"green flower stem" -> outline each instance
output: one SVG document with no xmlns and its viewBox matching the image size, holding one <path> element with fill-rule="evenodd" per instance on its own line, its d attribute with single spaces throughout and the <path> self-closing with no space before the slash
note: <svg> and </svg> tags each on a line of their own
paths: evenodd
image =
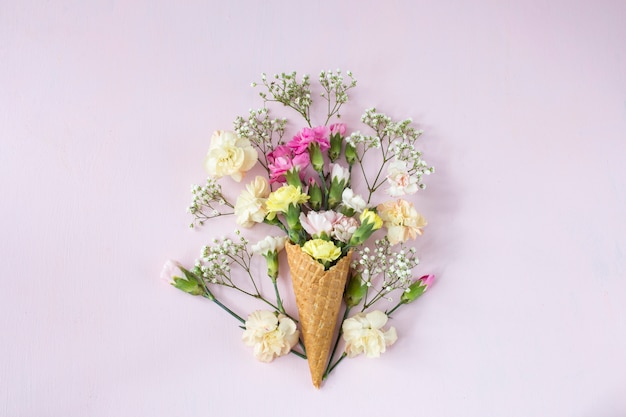
<svg viewBox="0 0 626 417">
<path fill-rule="evenodd" d="M 405 304 L 404 302 L 400 301 L 400 302 L 390 310 L 387 312 L 386 313 L 387 316 L 390 317 L 392 313 L 398 309 L 401 306 Z"/>
<path fill-rule="evenodd" d="M 362 312 L 369 308 L 378 301 L 382 298 L 384 297 L 384 288 L 381 288 L 368 303 L 367 299 L 366 299 L 363 305 Z"/>
<path fill-rule="evenodd" d="M 277 284 L 277 280 L 270 277 L 272 281 L 276 296 L 278 311 L 279 311 L 284 314 L 286 314 L 284 307 L 282 303 L 282 300 L 280 296 Z"/>
<path fill-rule="evenodd" d="M 230 288 L 234 289 L 240 292 L 253 298 L 258 299 L 262 301 L 271 307 L 276 311 L 282 312 L 281 311 L 278 306 L 274 304 L 270 301 L 265 298 L 260 294 L 256 294 L 248 292 L 234 285 L 224 285 Z M 296 323 L 298 323 L 298 321 L 287 313 L 285 311 L 284 313 L 285 315 Z"/>
<path fill-rule="evenodd" d="M 204 297 L 212 301 L 225 311 L 230 315 L 239 321 L 245 324 L 245 320 L 226 306 L 218 300 L 209 292 L 209 294 L 205 294 Z"/>
<path fill-rule="evenodd" d="M 326 369 L 324 376 L 324 378 L 328 375 L 334 366 L 332 368 L 331 365 L 332 361 L 334 357 L 340 341 L 342 334 L 342 327 L 340 327 L 339 330 L 336 340 L 329 359 L 329 362 Z M 341 322 L 342 325 L 348 316 L 351 309 L 351 307 L 346 307 Z"/>
<path fill-rule="evenodd" d="M 303 355 L 305 354 L 299 352 L 292 349 L 290 352 L 291 353 L 301 358 L 306 360 L 307 359 L 306 355 Z"/>
<path fill-rule="evenodd" d="M 329 375 L 335 368 L 335 367 L 348 355 L 344 352 L 341 356 L 328 370 L 324 375 L 323 378 L 323 380 L 327 379 L 327 378 Z"/>
</svg>

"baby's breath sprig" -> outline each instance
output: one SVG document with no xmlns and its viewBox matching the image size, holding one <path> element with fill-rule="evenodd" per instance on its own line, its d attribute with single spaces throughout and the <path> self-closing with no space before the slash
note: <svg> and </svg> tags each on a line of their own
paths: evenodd
<svg viewBox="0 0 626 417">
<path fill-rule="evenodd" d="M 234 131 L 241 137 L 249 139 L 254 146 L 258 149 L 263 157 L 259 162 L 269 174 L 267 154 L 278 145 L 282 144 L 282 140 L 287 122 L 286 118 L 279 118 L 273 119 L 269 118 L 269 108 L 256 109 L 249 110 L 249 115 L 247 121 L 243 116 L 238 116 L 234 122 Z"/>
<path fill-rule="evenodd" d="M 303 75 L 302 82 L 298 82 L 296 72 L 275 74 L 272 81 L 268 81 L 266 73 L 262 73 L 261 82 L 268 91 L 258 93 L 265 103 L 270 102 L 278 102 L 293 109 L 301 115 L 306 121 L 309 127 L 312 127 L 310 116 L 310 107 L 312 103 L 310 84 L 310 76 L 307 74 Z M 252 87 L 256 87 L 257 83 L 252 83 Z"/>
<path fill-rule="evenodd" d="M 224 215 L 234 214 L 234 211 L 228 211 L 226 208 L 234 209 L 234 207 L 223 195 L 221 186 L 215 179 L 208 177 L 205 186 L 195 185 L 191 185 L 192 201 L 187 211 L 194 216 L 194 221 L 190 224 L 190 228 L 197 226 L 202 226 L 206 220 Z"/>
<path fill-rule="evenodd" d="M 218 285 L 230 288 L 252 297 L 260 300 L 271 307 L 277 312 L 282 312 L 277 306 L 262 295 L 251 270 L 251 260 L 253 255 L 248 249 L 248 241 L 237 229 L 236 233 L 239 238 L 237 242 L 230 238 L 214 239 L 212 245 L 203 246 L 201 253 L 201 257 L 196 260 L 192 272 L 202 278 L 207 287 L 211 285 Z M 243 287 L 233 278 L 238 275 L 233 273 L 233 268 L 237 269 L 242 268 L 248 276 L 252 285 L 252 289 Z"/>
<path fill-rule="evenodd" d="M 350 82 L 346 84 L 343 77 L 341 70 L 338 69 L 334 72 L 331 70 L 320 72 L 319 79 L 320 84 L 325 91 L 320 94 L 327 102 L 327 118 L 324 125 L 327 125 L 331 118 L 336 115 L 339 119 L 341 117 L 339 111 L 342 105 L 348 101 L 348 96 L 347 91 L 356 86 L 357 82 L 351 71 L 345 72 L 350 79 Z"/>
<path fill-rule="evenodd" d="M 352 265 L 353 269 L 360 274 L 366 286 L 366 290 L 363 300 L 363 306 L 361 311 L 364 311 L 383 298 L 392 301 L 389 294 L 396 290 L 406 291 L 413 282 L 412 277 L 412 270 L 420 263 L 413 247 L 407 249 L 401 244 L 397 247 L 393 247 L 386 237 L 376 241 L 373 251 L 366 247 L 357 251 L 356 258 Z"/>
<path fill-rule="evenodd" d="M 359 132 L 355 132 L 346 138 L 347 142 L 356 148 L 356 158 L 359 162 L 369 193 L 367 201 L 369 203 L 374 192 L 385 183 L 386 178 L 381 175 L 386 164 L 394 158 L 407 163 L 408 174 L 416 176 L 418 185 L 422 190 L 425 186 L 422 181 L 422 176 L 434 172 L 434 168 L 428 166 L 426 162 L 422 160 L 422 153 L 415 148 L 416 141 L 424 133 L 412 126 L 412 119 L 406 119 L 399 121 L 393 121 L 388 115 L 378 112 L 373 107 L 365 111 L 361 118 L 362 122 L 374 130 L 375 134 L 370 136 L 364 135 Z M 382 160 L 379 170 L 373 180 L 366 174 L 363 162 L 364 155 L 371 149 L 380 149 Z"/>
</svg>

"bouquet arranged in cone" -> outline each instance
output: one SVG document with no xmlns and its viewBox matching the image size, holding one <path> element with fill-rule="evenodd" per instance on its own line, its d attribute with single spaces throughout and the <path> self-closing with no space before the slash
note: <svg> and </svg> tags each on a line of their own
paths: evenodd
<svg viewBox="0 0 626 417">
<path fill-rule="evenodd" d="M 249 248 L 249 240 L 236 230 L 237 238 L 214 239 L 213 244 L 203 247 L 201 257 L 189 268 L 172 261 L 166 263 L 163 275 L 173 286 L 187 293 L 207 297 L 242 324 L 244 342 L 253 348 L 254 355 L 265 363 L 290 353 L 308 360 L 313 385 L 317 388 L 344 358 L 362 354 L 376 358 L 398 339 L 394 327 L 385 328 L 389 317 L 399 308 L 414 301 L 433 283 L 434 275 L 413 276 L 419 261 L 413 248 L 407 246 L 407 241 L 421 235 L 426 222 L 407 198 L 425 187 L 421 179 L 434 171 L 424 161 L 415 144 L 423 132 L 413 127 L 410 119 L 396 121 L 372 108 L 365 111 L 360 121 L 371 130 L 367 135 L 338 121 L 342 105 L 348 101 L 348 91 L 357 85 L 352 73 L 347 72 L 348 80 L 338 71 L 321 71 L 318 85 L 313 87 L 307 74 L 298 80 L 296 73 L 278 74 L 269 80 L 263 73 L 260 96 L 264 103 L 263 109 L 250 110 L 248 118 L 236 117 L 233 131 L 215 131 L 204 163 L 209 175 L 205 186 L 192 186 L 193 200 L 188 210 L 195 217 L 191 227 L 196 228 L 217 217 L 233 215 L 239 227 L 249 228 L 261 223 L 275 228 L 279 235 L 270 234 Z M 266 308 L 253 311 L 245 319 L 217 295 L 217 287 L 232 289 L 257 299 Z M 298 315 L 286 311 L 279 289 L 279 253 L 285 249 Z M 262 282 L 253 271 L 254 253 L 265 257 L 269 280 L 273 285 L 273 298 L 261 292 Z M 285 118 L 270 118 L 270 106 L 274 103 L 288 107 L 301 117 L 301 123 L 284 139 L 290 128 Z M 325 109 L 322 124 L 313 124 L 313 92 L 316 87 Z M 219 182 L 225 178 L 243 185 L 233 203 Z M 374 202 L 377 192 L 384 194 L 385 201 Z M 248 173 L 254 169 L 263 173 L 252 178 Z M 387 302 L 385 310 L 375 308 Z"/>
</svg>

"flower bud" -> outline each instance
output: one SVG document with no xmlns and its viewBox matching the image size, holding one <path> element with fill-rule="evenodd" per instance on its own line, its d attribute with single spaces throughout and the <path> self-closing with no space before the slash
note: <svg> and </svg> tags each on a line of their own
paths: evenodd
<svg viewBox="0 0 626 417">
<path fill-rule="evenodd" d="M 276 281 L 279 271 L 278 259 L 278 255 L 276 251 L 268 252 L 264 257 L 267 263 L 267 271 L 268 275 L 272 281 Z"/>
<path fill-rule="evenodd" d="M 349 246 L 358 246 L 362 244 L 372 235 L 374 231 L 382 227 L 382 219 L 374 212 L 366 208 L 360 216 L 361 224 L 352 237 L 349 243 Z"/>
<path fill-rule="evenodd" d="M 324 159 L 320 147 L 319 143 L 311 143 L 309 147 L 309 154 L 311 163 L 316 172 L 322 172 L 324 165 Z"/>
<path fill-rule="evenodd" d="M 342 145 L 343 139 L 340 134 L 331 134 L 330 141 L 329 158 L 331 162 L 333 162 L 338 159 L 339 156 L 341 152 Z"/>
<path fill-rule="evenodd" d="M 180 277 L 174 277 L 172 284 L 174 287 L 179 289 L 189 294 L 194 295 L 199 295 L 203 294 L 203 290 L 200 286 L 196 280 L 189 281 Z"/>
<path fill-rule="evenodd" d="M 331 183 L 328 197 L 329 209 L 335 209 L 342 201 L 342 195 L 344 190 L 349 182 L 350 174 L 348 169 L 343 167 L 338 164 L 334 164 L 331 173 Z"/>
<path fill-rule="evenodd" d="M 300 177 L 300 172 L 299 168 L 296 167 L 289 170 L 285 173 L 285 177 L 287 184 L 292 185 L 292 186 L 302 188 L 302 183 Z"/>
<path fill-rule="evenodd" d="M 310 198 L 309 201 L 313 210 L 316 211 L 321 210 L 323 197 L 321 188 L 313 178 L 310 178 L 309 182 L 309 186 L 308 193 Z"/>
<path fill-rule="evenodd" d="M 353 165 L 357 158 L 356 149 L 352 144 L 346 143 L 345 150 L 345 157 L 346 161 L 349 165 Z"/>
<path fill-rule="evenodd" d="M 362 282 L 362 277 L 360 273 L 356 273 L 351 276 L 349 281 L 344 294 L 344 298 L 347 308 L 352 308 L 359 304 L 364 296 L 367 290 L 367 285 Z"/>
<path fill-rule="evenodd" d="M 410 303 L 414 301 L 418 298 L 427 290 L 434 280 L 435 276 L 431 274 L 420 277 L 408 287 L 406 291 L 402 293 L 401 300 L 402 303 L 406 304 Z"/>
</svg>

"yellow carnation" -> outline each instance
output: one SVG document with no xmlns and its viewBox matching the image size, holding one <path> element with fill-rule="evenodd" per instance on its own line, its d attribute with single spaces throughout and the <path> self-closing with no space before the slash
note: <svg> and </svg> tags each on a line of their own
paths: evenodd
<svg viewBox="0 0 626 417">
<path fill-rule="evenodd" d="M 266 202 L 266 208 L 269 213 L 274 213 L 281 212 L 286 213 L 291 204 L 301 204 L 307 201 L 310 197 L 306 194 L 303 194 L 300 187 L 296 187 L 292 185 L 285 185 L 272 192 L 269 196 Z"/>
<path fill-rule="evenodd" d="M 320 239 L 313 239 L 306 242 L 302 247 L 302 251 L 308 254 L 318 261 L 327 262 L 331 262 L 337 259 L 341 254 L 341 250 L 335 246 L 333 242 L 327 241 Z"/>
<path fill-rule="evenodd" d="M 372 229 L 372 230 L 376 230 L 381 228 L 383 225 L 383 221 L 380 216 L 373 211 L 369 210 L 370 209 L 365 209 L 360 216 L 360 220 L 362 224 L 367 222 L 374 225 Z"/>
</svg>

